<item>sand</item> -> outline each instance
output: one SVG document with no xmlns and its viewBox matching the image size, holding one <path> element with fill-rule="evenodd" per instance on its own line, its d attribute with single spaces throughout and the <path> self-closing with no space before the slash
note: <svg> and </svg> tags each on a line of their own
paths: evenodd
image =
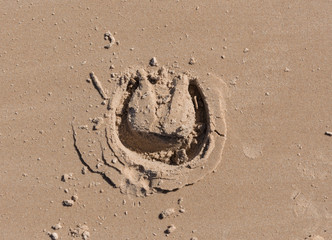
<svg viewBox="0 0 332 240">
<path fill-rule="evenodd" d="M 120 1 L 27 1 L 0 1 L 0 90 L 1 125 L 0 130 L 0 239 L 220 239 L 224 240 L 253 239 L 332 239 L 332 136 L 332 85 L 331 4 L 327 1 Z"/>
</svg>

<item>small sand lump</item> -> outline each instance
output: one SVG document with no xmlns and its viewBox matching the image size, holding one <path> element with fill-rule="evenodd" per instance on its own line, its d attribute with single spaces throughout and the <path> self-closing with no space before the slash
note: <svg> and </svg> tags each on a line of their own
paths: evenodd
<svg viewBox="0 0 332 240">
<path fill-rule="evenodd" d="M 105 45 L 106 50 L 107 49 L 111 47 L 115 42 L 115 38 L 113 36 L 110 31 L 106 32 L 104 35 L 104 39 L 109 41 L 109 44 Z"/>
<path fill-rule="evenodd" d="M 176 229 L 176 228 L 172 223 L 170 226 L 169 225 L 165 231 L 166 234 L 169 234 L 175 231 Z"/>
<path fill-rule="evenodd" d="M 86 240 L 90 237 L 90 232 L 86 231 L 85 230 L 82 234 L 83 239 Z"/>
<path fill-rule="evenodd" d="M 150 63 L 149 61 L 150 66 L 157 66 L 158 64 L 156 57 L 153 57 L 150 61 Z"/>
<path fill-rule="evenodd" d="M 194 65 L 196 63 L 196 59 L 192 57 L 191 59 L 190 57 L 189 63 L 190 65 Z"/>
<path fill-rule="evenodd" d="M 78 196 L 76 194 L 72 196 L 71 198 L 75 203 L 78 199 Z"/>
<path fill-rule="evenodd" d="M 53 224 L 52 229 L 57 230 L 61 229 L 62 227 L 63 226 L 59 223 L 58 223 L 54 225 Z"/>
<path fill-rule="evenodd" d="M 169 208 L 165 210 L 160 213 L 159 218 L 162 219 L 163 219 L 170 216 L 175 213 L 175 212 L 174 208 Z"/>
<path fill-rule="evenodd" d="M 70 199 L 71 200 L 64 200 L 63 203 L 64 206 L 70 207 L 74 205 L 74 201 Z"/>
<path fill-rule="evenodd" d="M 74 178 L 72 177 L 72 173 L 68 173 L 70 174 L 65 174 L 61 177 L 61 181 L 66 182 L 70 179 Z"/>
<path fill-rule="evenodd" d="M 59 239 L 58 234 L 54 232 L 50 234 L 50 238 L 53 240 L 55 240 Z"/>
<path fill-rule="evenodd" d="M 89 169 L 85 166 L 83 166 L 82 170 L 81 171 L 84 176 L 87 172 L 88 170 Z"/>
</svg>

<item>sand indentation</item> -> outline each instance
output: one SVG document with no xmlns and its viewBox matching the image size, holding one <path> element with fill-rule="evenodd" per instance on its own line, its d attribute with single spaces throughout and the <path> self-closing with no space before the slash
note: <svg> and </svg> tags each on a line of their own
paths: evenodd
<svg viewBox="0 0 332 240">
<path fill-rule="evenodd" d="M 120 74 L 113 74 L 109 81 L 111 85 L 108 91 L 102 87 L 100 82 L 94 85 L 104 100 L 108 101 L 107 108 L 103 117 L 96 117 L 89 123 L 84 122 L 84 129 L 76 120 L 73 126 L 75 147 L 83 163 L 92 171 L 100 174 L 113 185 L 120 188 L 122 192 L 130 193 L 142 196 L 158 191 L 166 192 L 178 189 L 186 185 L 194 183 L 216 168 L 221 159 L 221 155 L 225 139 L 226 129 L 224 116 L 225 104 L 221 90 L 225 87 L 220 79 L 209 76 L 203 80 L 184 72 L 177 73 L 164 67 L 158 68 L 139 68 Z"/>
</svg>

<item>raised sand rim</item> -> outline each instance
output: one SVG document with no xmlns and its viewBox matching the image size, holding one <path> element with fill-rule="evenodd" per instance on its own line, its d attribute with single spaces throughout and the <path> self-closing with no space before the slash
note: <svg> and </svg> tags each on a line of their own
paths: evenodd
<svg viewBox="0 0 332 240">
<path fill-rule="evenodd" d="M 101 174 L 115 186 L 120 188 L 122 192 L 143 196 L 158 191 L 172 191 L 193 183 L 201 179 L 208 173 L 214 170 L 220 161 L 225 139 L 226 130 L 224 113 L 225 105 L 222 92 L 218 90 L 225 87 L 222 81 L 212 76 L 197 77 L 185 72 L 175 72 L 164 67 L 154 68 L 134 68 L 122 74 L 113 74 L 110 83 L 111 94 L 104 88 L 92 72 L 91 77 L 93 83 L 100 94 L 107 102 L 107 108 L 104 115 L 96 118 L 86 125 L 80 125 L 75 122 L 73 126 L 75 145 L 82 161 L 88 166 L 91 171 Z"/>
</svg>

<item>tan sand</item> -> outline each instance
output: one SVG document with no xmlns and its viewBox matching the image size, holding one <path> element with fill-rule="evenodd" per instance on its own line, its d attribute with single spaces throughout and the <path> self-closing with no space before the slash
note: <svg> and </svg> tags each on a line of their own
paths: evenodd
<svg viewBox="0 0 332 240">
<path fill-rule="evenodd" d="M 205 239 L 228 240 L 251 239 L 305 239 L 322 240 L 332 239 L 332 84 L 331 5 L 329 1 L 125 1 L 19 1 L 0 1 L 0 108 L 1 112 L 0 143 L 0 239 Z"/>
</svg>

